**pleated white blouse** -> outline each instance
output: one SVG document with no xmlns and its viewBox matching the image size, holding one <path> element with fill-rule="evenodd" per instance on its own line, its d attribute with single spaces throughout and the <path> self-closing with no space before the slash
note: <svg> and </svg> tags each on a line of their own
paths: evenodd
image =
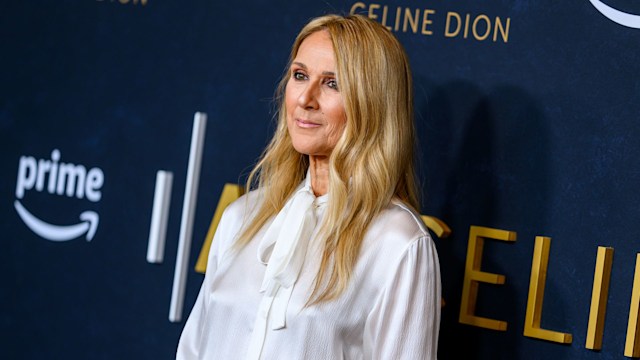
<svg viewBox="0 0 640 360">
<path fill-rule="evenodd" d="M 267 266 L 257 257 L 268 223 L 242 251 L 233 251 L 232 246 L 245 220 L 251 216 L 258 200 L 257 192 L 253 191 L 228 206 L 221 219 L 211 247 L 206 274 L 200 292 L 182 333 L 177 350 L 177 360 L 202 359 L 278 359 L 297 360 L 368 359 L 392 360 L 401 359 L 437 359 L 437 351 L 441 296 L 439 263 L 433 241 L 420 218 L 400 201 L 394 201 L 372 222 L 363 242 L 360 255 L 347 288 L 337 300 L 305 307 L 317 273 L 323 249 L 317 238 L 315 229 L 307 248 L 303 266 L 291 291 L 283 299 L 280 293 L 272 297 L 261 291 Z M 327 199 L 326 195 L 317 198 L 312 202 L 317 224 L 321 223 Z M 274 319 L 278 312 L 282 313 L 282 324 Z"/>
</svg>

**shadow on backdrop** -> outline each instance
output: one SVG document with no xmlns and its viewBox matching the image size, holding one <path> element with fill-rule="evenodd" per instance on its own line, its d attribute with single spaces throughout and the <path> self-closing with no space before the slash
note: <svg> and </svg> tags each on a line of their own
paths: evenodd
<svg viewBox="0 0 640 360">
<path fill-rule="evenodd" d="M 508 359 L 531 358 L 532 353 L 526 354 L 525 343 L 530 342 L 522 335 L 526 306 L 534 238 L 532 234 L 546 227 L 545 203 L 549 196 L 549 125 L 537 101 L 519 87 L 503 86 L 487 90 L 475 84 L 461 80 L 440 84 L 428 79 L 416 78 L 416 109 L 423 187 L 425 191 L 424 213 L 439 217 L 451 227 L 453 233 L 449 238 L 436 240 L 441 264 L 444 297 L 446 304 L 442 311 L 439 351 L 439 359 Z M 508 322 L 507 331 L 495 331 L 458 323 L 470 225 L 476 225 L 514 231 L 518 233 L 517 245 L 498 241 L 485 241 L 481 271 L 504 274 L 507 279 L 504 285 L 480 284 L 475 314 Z M 554 358 L 564 358 L 554 352 Z"/>
</svg>

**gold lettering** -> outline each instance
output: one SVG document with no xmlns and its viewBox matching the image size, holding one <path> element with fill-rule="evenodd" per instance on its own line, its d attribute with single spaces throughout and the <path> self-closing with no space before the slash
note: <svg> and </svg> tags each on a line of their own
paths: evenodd
<svg viewBox="0 0 640 360">
<path fill-rule="evenodd" d="M 489 35 L 491 31 L 491 24 L 490 20 L 486 15 L 482 14 L 474 19 L 472 26 L 472 32 L 475 38 L 480 41 L 485 40 Z M 482 35 L 478 35 L 477 29 L 477 25 L 480 19 L 484 20 L 486 23 L 486 30 L 484 34 Z"/>
<path fill-rule="evenodd" d="M 407 32 L 407 25 L 409 22 L 413 33 L 417 33 L 418 29 L 419 15 L 419 9 L 415 9 L 415 18 L 414 16 L 409 8 L 405 8 L 405 15 L 403 27 L 403 32 Z"/>
<path fill-rule="evenodd" d="M 465 271 L 459 320 L 460 323 L 501 331 L 507 330 L 507 322 L 488 318 L 480 317 L 475 315 L 475 309 L 478 292 L 479 283 L 482 282 L 494 284 L 504 284 L 505 280 L 505 276 L 500 274 L 496 274 L 480 271 L 481 266 L 483 247 L 485 238 L 511 242 L 516 240 L 516 232 L 475 226 L 471 226 L 470 229 Z"/>
<path fill-rule="evenodd" d="M 356 14 L 357 9 L 365 9 L 366 7 L 366 5 L 362 2 L 357 2 L 353 4 L 350 10 L 350 13 L 351 15 Z"/>
<path fill-rule="evenodd" d="M 469 14 L 466 14 L 465 19 L 465 25 L 464 29 L 463 38 L 465 38 L 465 40 L 468 36 L 468 32 L 470 16 Z"/>
<path fill-rule="evenodd" d="M 382 7 L 384 8 L 383 9 L 382 22 L 381 22 L 383 26 L 385 26 L 388 30 L 392 30 L 392 28 L 391 27 L 386 25 L 387 18 L 388 6 L 386 5 Z"/>
<path fill-rule="evenodd" d="M 427 228 L 434 232 L 438 238 L 444 238 L 448 237 L 451 233 L 451 231 L 447 224 L 441 220 L 435 217 L 424 215 L 420 215 Z"/>
<path fill-rule="evenodd" d="M 640 324 L 639 320 L 640 300 L 640 252 L 636 257 L 636 264 L 632 292 L 629 314 L 624 356 L 629 357 L 640 357 Z"/>
<path fill-rule="evenodd" d="M 225 208 L 231 203 L 240 197 L 244 191 L 243 187 L 236 184 L 225 184 L 209 228 L 195 266 L 196 273 L 205 273 L 206 271 L 208 256 L 211 246 L 213 238 L 223 213 Z"/>
<path fill-rule="evenodd" d="M 548 264 L 551 238 L 548 237 L 536 236 L 532 265 L 529 290 L 524 328 L 524 335 L 530 337 L 546 340 L 559 343 L 568 344 L 572 342 L 572 335 L 570 334 L 540 328 Z"/>
<path fill-rule="evenodd" d="M 510 24 L 510 18 L 507 18 L 506 23 L 506 29 L 503 25 L 501 21 L 500 17 L 496 17 L 493 37 L 493 41 L 496 42 L 498 33 L 499 31 L 500 33 L 504 43 L 508 43 L 508 39 Z"/>
<path fill-rule="evenodd" d="M 591 302 L 589 319 L 586 342 L 586 349 L 599 350 L 602 348 L 602 341 L 610 280 L 611 269 L 614 249 L 609 247 L 598 247 Z"/>
<path fill-rule="evenodd" d="M 421 30 L 422 34 L 427 35 L 431 35 L 434 33 L 430 30 L 427 30 L 427 26 L 433 23 L 433 21 L 428 19 L 428 16 L 435 13 L 435 11 L 430 9 L 424 9 L 423 14 L 422 28 Z"/>
<path fill-rule="evenodd" d="M 455 12 L 448 12 L 447 14 L 445 28 L 445 37 L 453 37 L 457 36 L 460 31 L 461 23 L 461 18 L 459 14 Z M 450 29 L 451 19 L 453 16 L 456 20 L 456 24 L 457 24 L 455 31 L 451 32 Z"/>
<path fill-rule="evenodd" d="M 395 24 L 394 29 L 396 31 L 400 30 L 399 29 L 400 20 L 401 16 L 401 12 L 402 8 L 401 7 L 397 7 L 396 12 Z"/>
<path fill-rule="evenodd" d="M 374 10 L 380 8 L 380 6 L 381 5 L 372 3 L 372 4 L 369 5 L 368 17 L 371 19 L 375 19 L 374 20 L 378 18 L 378 14 L 374 14 Z"/>
</svg>

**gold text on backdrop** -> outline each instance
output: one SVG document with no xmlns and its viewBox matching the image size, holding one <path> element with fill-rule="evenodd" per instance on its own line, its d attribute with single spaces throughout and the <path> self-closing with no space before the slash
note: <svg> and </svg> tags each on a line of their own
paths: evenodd
<svg viewBox="0 0 640 360">
<path fill-rule="evenodd" d="M 419 34 L 425 36 L 430 36 L 439 34 L 446 38 L 474 39 L 478 41 L 492 40 L 492 42 L 508 43 L 511 24 L 511 19 L 498 16 L 490 16 L 486 14 L 479 14 L 463 13 L 449 10 L 445 11 L 426 8 L 393 7 L 378 3 L 355 2 L 350 9 L 351 14 L 359 13 L 379 22 L 391 31 L 397 32 Z"/>
<path fill-rule="evenodd" d="M 488 239 L 504 241 L 515 243 L 517 236 L 516 232 L 477 226 L 470 226 L 469 238 L 459 322 L 470 325 L 500 331 L 507 331 L 507 322 L 494 319 L 477 316 L 475 312 L 479 284 L 483 282 L 498 285 L 505 284 L 506 276 L 481 271 L 484 241 Z M 524 334 L 526 336 L 563 344 L 571 344 L 572 334 L 541 328 L 542 311 L 551 241 L 550 237 L 536 236 L 532 261 L 529 291 L 525 317 Z M 601 349 L 613 253 L 613 247 L 598 247 L 592 292 L 592 296 L 585 348 L 596 351 Z M 624 354 L 628 357 L 640 357 L 640 252 L 637 256 L 629 314 Z"/>
</svg>

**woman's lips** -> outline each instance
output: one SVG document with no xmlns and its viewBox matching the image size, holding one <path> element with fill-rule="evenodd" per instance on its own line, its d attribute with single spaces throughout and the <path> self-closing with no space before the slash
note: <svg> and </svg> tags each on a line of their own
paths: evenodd
<svg viewBox="0 0 640 360">
<path fill-rule="evenodd" d="M 300 119 L 296 119 L 296 125 L 302 128 L 316 128 L 322 126 L 319 124 L 308 120 Z"/>
</svg>

